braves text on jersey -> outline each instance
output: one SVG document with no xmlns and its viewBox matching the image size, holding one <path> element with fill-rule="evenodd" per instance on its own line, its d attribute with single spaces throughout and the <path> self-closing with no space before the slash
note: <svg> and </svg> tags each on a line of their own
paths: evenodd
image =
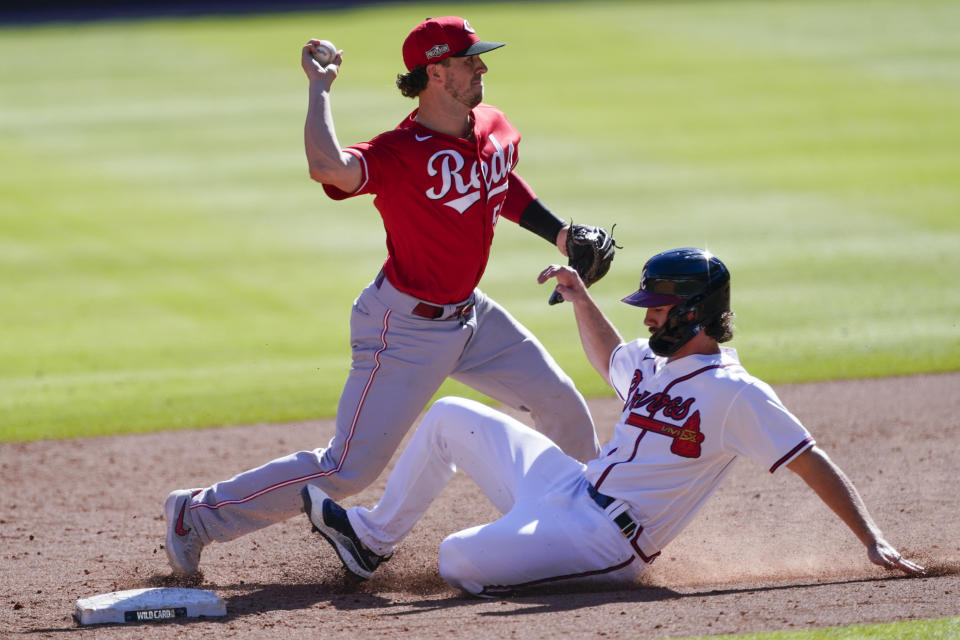
<svg viewBox="0 0 960 640">
<path fill-rule="evenodd" d="M 744 371 L 733 348 L 722 347 L 719 354 L 686 356 L 669 362 L 653 353 L 645 338 L 615 348 L 610 361 L 610 382 L 625 404 L 613 436 L 596 459 L 588 463 L 586 477 L 600 492 L 627 502 L 655 546 L 662 548 L 689 522 L 726 475 L 738 454 L 760 463 L 772 473 L 814 444 L 813 438 L 796 417 L 787 410 L 770 386 Z"/>
</svg>

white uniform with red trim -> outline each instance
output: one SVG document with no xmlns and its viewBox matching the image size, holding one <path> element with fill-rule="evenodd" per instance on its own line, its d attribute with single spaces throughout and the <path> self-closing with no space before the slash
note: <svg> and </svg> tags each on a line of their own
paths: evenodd
<svg viewBox="0 0 960 640">
<path fill-rule="evenodd" d="M 362 541 L 379 554 L 388 553 L 407 534 L 458 467 L 470 476 L 505 515 L 495 522 L 452 534 L 440 545 L 439 570 L 449 583 L 475 593 L 492 595 L 563 580 L 636 579 L 702 507 L 740 455 L 751 459 L 773 473 L 815 443 L 812 437 L 766 384 L 747 373 L 730 347 L 714 355 L 691 355 L 671 361 L 654 355 L 645 339 L 618 346 L 610 358 L 610 381 L 625 405 L 614 434 L 599 456 L 584 466 L 566 455 L 546 438 L 502 413 L 463 399 L 443 399 L 430 410 L 389 478 L 384 496 L 374 509 L 351 508 L 347 515 Z"/>
<path fill-rule="evenodd" d="M 499 305 L 476 288 L 486 266 L 497 221 L 501 216 L 516 222 L 536 195 L 514 171 L 521 136 L 497 108 L 481 104 L 472 111 L 474 126 L 470 138 L 448 136 L 420 126 L 412 112 L 397 128 L 345 150 L 360 159 L 363 173 L 360 188 L 349 194 L 327 184 L 324 189 L 333 200 L 371 193 L 385 227 L 388 256 L 380 273 L 354 302 L 351 318 L 352 367 L 338 405 L 336 434 L 326 447 L 291 454 L 202 490 L 190 500 L 191 517 L 203 543 L 229 540 L 302 513 L 301 490 L 306 482 L 317 485 L 336 500 L 356 493 L 378 478 L 409 428 L 448 376 L 515 408 L 529 410 L 538 428 L 571 454 L 586 461 L 600 450 L 593 423 L 583 397 L 538 340 Z"/>
<path fill-rule="evenodd" d="M 732 467 L 737 456 L 747 457 L 773 473 L 815 442 L 796 417 L 786 409 L 770 386 L 747 373 L 740 363 L 734 348 L 722 347 L 719 355 L 691 355 L 671 361 L 654 355 L 643 338 L 615 349 L 610 362 L 610 382 L 625 405 L 611 441 L 605 445 L 599 457 L 587 464 L 586 477 L 600 493 L 626 501 L 653 549 L 661 549 L 690 522 Z"/>
</svg>

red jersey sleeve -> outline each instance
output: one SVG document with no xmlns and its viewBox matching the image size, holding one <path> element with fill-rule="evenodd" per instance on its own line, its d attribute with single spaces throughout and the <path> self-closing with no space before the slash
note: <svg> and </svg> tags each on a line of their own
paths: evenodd
<svg viewBox="0 0 960 640">
<path fill-rule="evenodd" d="M 366 193 L 372 193 L 370 186 L 371 173 L 368 164 L 368 157 L 363 153 L 370 148 L 372 141 L 371 142 L 361 143 L 345 148 L 343 151 L 355 156 L 359 159 L 362 173 L 361 182 L 357 189 L 349 193 L 344 191 L 333 185 L 325 184 L 322 185 L 327 196 L 334 200 L 343 200 L 348 198 Z"/>
<path fill-rule="evenodd" d="M 529 204 L 536 199 L 536 195 L 532 188 L 518 175 L 514 172 L 511 172 L 508 177 L 508 182 L 509 186 L 506 199 L 503 207 L 500 212 L 500 215 L 514 222 L 518 222 L 521 216 Z"/>
</svg>

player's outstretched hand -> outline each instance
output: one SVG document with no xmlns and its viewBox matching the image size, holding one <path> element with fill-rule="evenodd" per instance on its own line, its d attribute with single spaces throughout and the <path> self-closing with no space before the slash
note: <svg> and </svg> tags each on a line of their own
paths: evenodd
<svg viewBox="0 0 960 640">
<path fill-rule="evenodd" d="M 319 63 L 315 57 L 317 53 L 316 47 L 321 41 L 317 39 L 312 39 L 302 48 L 301 64 L 307 76 L 312 80 L 317 79 L 325 81 L 328 88 L 337 77 L 342 60 L 343 51 L 339 50 L 333 60 L 325 66 Z"/>
<path fill-rule="evenodd" d="M 905 559 L 894 547 L 884 540 L 881 539 L 868 547 L 868 554 L 869 558 L 873 563 L 885 568 L 893 570 L 898 569 L 910 575 L 924 574 L 925 568 L 911 561 Z"/>
<path fill-rule="evenodd" d="M 551 264 L 542 271 L 538 277 L 538 283 L 543 284 L 552 277 L 557 279 L 556 291 L 562 295 L 563 299 L 568 301 L 573 302 L 587 295 L 586 287 L 577 271 L 572 267 L 555 264 Z"/>
</svg>

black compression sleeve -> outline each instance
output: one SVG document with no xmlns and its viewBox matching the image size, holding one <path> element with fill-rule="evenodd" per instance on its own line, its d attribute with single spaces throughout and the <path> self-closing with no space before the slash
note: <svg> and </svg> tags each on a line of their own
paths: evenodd
<svg viewBox="0 0 960 640">
<path fill-rule="evenodd" d="M 521 215 L 518 221 L 521 227 L 527 229 L 551 243 L 556 244 L 557 237 L 561 229 L 566 226 L 566 222 L 557 217 L 540 202 L 539 199 L 534 199 L 526 208 Z"/>
</svg>

